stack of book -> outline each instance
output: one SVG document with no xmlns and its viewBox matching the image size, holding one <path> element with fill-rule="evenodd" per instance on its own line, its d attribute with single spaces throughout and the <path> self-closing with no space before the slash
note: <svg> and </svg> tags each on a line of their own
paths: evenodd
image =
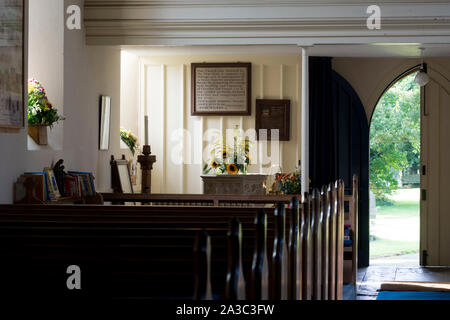
<svg viewBox="0 0 450 320">
<path fill-rule="evenodd" d="M 57 201 L 63 198 L 59 189 L 53 170 L 49 168 L 45 168 L 43 172 L 26 172 L 19 177 L 14 185 L 14 203 L 26 203 L 30 198 L 34 200 L 43 202 L 48 201 Z M 70 171 L 64 175 L 64 198 L 81 198 L 87 196 L 92 196 L 96 195 L 93 173 L 87 172 Z M 27 195 L 31 190 L 31 196 L 27 199 Z"/>
</svg>

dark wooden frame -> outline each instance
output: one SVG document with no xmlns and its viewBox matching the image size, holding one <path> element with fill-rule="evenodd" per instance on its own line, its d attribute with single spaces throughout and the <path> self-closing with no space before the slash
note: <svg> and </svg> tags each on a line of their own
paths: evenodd
<svg viewBox="0 0 450 320">
<path fill-rule="evenodd" d="M 22 113 L 23 111 L 22 118 L 22 126 L 8 125 L 4 125 L 0 124 L 0 132 L 15 133 L 19 132 L 20 129 L 24 129 L 27 115 L 25 106 L 27 103 L 26 98 L 25 100 L 26 94 L 27 82 L 27 78 L 25 74 L 25 60 L 27 57 L 26 53 L 28 42 L 27 38 L 28 34 L 26 28 L 26 24 L 28 24 L 27 3 L 25 0 L 21 0 L 22 6 L 22 102 Z"/>
<path fill-rule="evenodd" d="M 114 192 L 117 193 L 123 194 L 124 192 L 122 188 L 118 166 L 121 165 L 126 165 L 127 167 L 128 176 L 131 187 L 131 194 L 134 194 L 133 185 L 131 179 L 129 167 L 129 162 L 126 160 L 125 155 L 122 155 L 122 159 L 116 160 L 112 154 L 111 156 L 111 162 L 110 160 L 111 168 L 111 186 Z"/>
<path fill-rule="evenodd" d="M 275 99 L 256 99 L 256 104 L 255 129 L 257 134 L 257 140 L 266 140 L 260 137 L 259 129 L 268 129 L 263 126 L 261 120 L 262 122 L 262 107 L 270 107 L 268 108 L 277 107 L 284 107 L 283 128 L 279 128 L 279 141 L 290 141 L 290 100 L 280 99 L 281 100 Z M 267 135 L 267 140 L 271 140 L 271 134 L 269 129 Z"/>
<path fill-rule="evenodd" d="M 251 115 L 251 108 L 252 94 L 251 89 L 252 87 L 251 82 L 252 74 L 251 67 L 251 63 L 243 63 L 237 62 L 239 63 L 192 63 L 191 66 L 191 116 L 210 116 L 225 115 L 230 116 L 237 115 L 235 116 Z M 247 68 L 247 107 L 245 111 L 225 111 L 203 112 L 196 111 L 196 69 L 199 68 L 222 68 L 220 67 L 226 68 L 224 67 Z"/>
</svg>

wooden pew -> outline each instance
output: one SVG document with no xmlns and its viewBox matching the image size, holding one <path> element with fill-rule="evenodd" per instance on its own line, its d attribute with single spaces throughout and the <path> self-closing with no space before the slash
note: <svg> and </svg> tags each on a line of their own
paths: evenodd
<svg viewBox="0 0 450 320">
<path fill-rule="evenodd" d="M 228 233 L 228 268 L 226 280 L 226 291 L 225 300 L 246 300 L 245 284 L 242 261 L 242 226 L 237 218 L 233 218 Z"/>
<path fill-rule="evenodd" d="M 313 289 L 313 246 L 311 233 L 311 199 L 308 193 L 305 193 L 302 203 L 301 231 L 302 247 L 302 300 L 311 300 L 313 295 L 312 289 Z"/>
<path fill-rule="evenodd" d="M 252 264 L 251 281 L 249 299 L 254 300 L 268 300 L 269 296 L 269 267 L 267 245 L 267 214 L 263 209 L 259 209 L 255 219 L 256 231 L 255 249 Z"/>
<path fill-rule="evenodd" d="M 339 180 L 335 182 L 336 195 L 336 200 L 335 202 L 337 215 L 336 218 L 337 231 L 336 232 L 336 300 L 343 300 L 343 274 L 344 252 L 344 184 L 343 180 Z"/>
<path fill-rule="evenodd" d="M 329 276 L 330 254 L 329 250 L 330 234 L 329 223 L 331 211 L 330 210 L 330 200 L 329 190 L 327 186 L 323 186 L 321 192 L 321 208 L 322 224 L 321 228 L 322 234 L 322 274 L 321 285 L 322 283 L 321 292 L 322 296 L 321 297 L 322 300 L 328 300 L 329 283 Z"/>
<path fill-rule="evenodd" d="M 352 185 L 353 183 L 352 194 L 348 195 L 345 195 L 344 200 L 346 204 L 346 209 L 348 206 L 348 212 L 345 213 L 345 224 L 350 226 L 350 237 L 352 241 L 352 245 L 348 247 L 344 247 L 344 263 L 349 263 L 351 267 L 344 267 L 344 278 L 346 283 L 352 283 L 356 290 L 357 275 L 358 263 L 357 259 L 358 243 L 358 179 L 357 175 L 353 175 Z"/>
<path fill-rule="evenodd" d="M 272 257 L 271 280 L 271 284 L 269 288 L 269 292 L 271 300 L 287 300 L 288 296 L 288 258 L 289 260 L 287 245 L 285 239 L 286 232 L 285 231 L 285 209 L 283 204 L 279 203 L 275 210 L 275 231 Z"/>
<path fill-rule="evenodd" d="M 6 223 L 2 221 L 0 243 L 2 261 L 1 268 L 3 277 L 1 290 L 11 297 L 30 298 L 37 297 L 58 299 L 62 297 L 95 298 L 143 297 L 150 298 L 192 298 L 195 273 L 192 267 L 193 243 L 196 232 L 192 230 L 161 229 L 131 230 L 132 234 L 116 227 L 86 228 L 80 230 L 55 227 L 47 223 L 38 224 L 34 227 L 17 223 Z M 81 291 L 65 289 L 67 275 L 66 270 L 71 264 L 81 267 Z M 197 259 L 198 270 L 205 270 L 205 257 Z M 198 240 L 196 251 L 208 250 L 204 245 L 204 241 Z M 207 275 L 198 275 L 206 285 L 210 281 Z M 202 295 L 199 287 L 197 294 Z"/>
<path fill-rule="evenodd" d="M 178 208 L 172 208 L 176 211 L 171 213 L 171 208 L 158 209 L 159 213 L 154 211 L 158 208 L 153 208 L 150 213 L 148 208 L 113 207 L 107 208 L 95 206 L 87 206 L 82 209 L 72 206 L 62 206 L 34 207 L 27 207 L 22 209 L 32 209 L 21 214 L 17 213 L 21 210 L 20 206 L 15 206 L 10 209 L 15 209 L 14 216 L 8 218 L 13 219 L 19 219 L 23 222 L 35 225 L 44 219 L 49 219 L 53 223 L 57 223 L 60 227 L 73 228 L 67 220 L 83 218 L 83 223 L 91 222 L 98 226 L 99 221 L 107 219 L 107 225 L 122 224 L 129 228 L 135 225 L 141 228 L 152 226 L 152 228 L 165 228 L 190 225 L 188 229 L 193 230 L 192 225 L 201 225 L 215 232 L 219 230 L 224 230 L 223 226 L 229 219 L 231 211 L 235 212 L 235 210 L 225 209 L 225 215 L 209 214 L 213 217 L 205 222 L 202 214 L 197 217 L 189 215 L 186 222 L 186 210 L 182 211 Z M 218 242 L 224 243 L 217 237 L 213 237 L 213 245 Z M 250 213 L 254 213 L 255 209 L 247 210 L 245 212 Z M 209 208 L 200 208 L 202 213 L 208 213 L 204 210 Z M 217 265 L 223 265 L 223 259 Z M 252 222 L 255 218 L 251 217 Z"/>
<path fill-rule="evenodd" d="M 134 194 L 112 193 L 101 193 L 102 196 L 105 202 L 112 202 L 116 204 L 119 204 L 127 202 L 161 206 L 210 206 L 214 207 L 225 206 L 249 206 L 256 207 L 275 206 L 276 203 L 282 202 L 286 204 L 290 203 L 292 196 L 288 195 L 215 195 L 193 194 Z"/>
<path fill-rule="evenodd" d="M 337 225 L 336 221 L 337 215 L 337 199 L 336 201 L 337 193 L 334 182 L 328 185 L 329 203 L 330 208 L 329 223 L 329 273 L 329 277 L 328 296 L 329 300 L 336 300 L 336 263 L 337 259 L 336 252 L 336 237 Z"/>
<path fill-rule="evenodd" d="M 311 196 L 305 193 L 300 205 L 297 199 L 291 197 L 290 207 L 286 209 L 283 203 L 279 203 L 275 210 L 271 208 L 262 209 L 240 206 L 227 207 L 202 206 L 198 207 L 166 206 L 33 206 L 31 211 L 29 206 L 8 206 L 8 213 L 0 214 L 1 220 L 18 219 L 30 226 L 45 219 L 61 228 L 83 228 L 83 222 L 98 227 L 110 228 L 120 225 L 131 230 L 150 230 L 181 229 L 198 232 L 206 229 L 210 236 L 211 247 L 196 252 L 194 261 L 205 255 L 211 257 L 210 265 L 205 269 L 210 270 L 211 284 L 209 288 L 202 279 L 197 279 L 194 298 L 208 298 L 212 296 L 233 299 L 243 298 L 243 293 L 247 298 L 259 300 L 269 297 L 276 299 L 331 299 L 342 298 L 342 272 L 343 254 L 343 181 L 338 181 L 321 190 L 314 190 Z M 234 217 L 240 219 L 241 225 L 237 238 L 241 238 L 241 266 L 236 270 L 240 270 L 247 286 L 245 293 L 224 284 L 229 272 L 225 264 L 227 253 L 227 233 L 230 219 Z M 74 225 L 67 225 L 68 221 L 82 219 Z M 191 235 L 190 240 L 193 246 L 195 237 Z M 161 237 L 162 241 L 168 241 Z"/>
<path fill-rule="evenodd" d="M 302 260 L 302 249 L 301 244 L 302 244 L 300 231 L 301 225 L 301 217 L 299 203 L 299 199 L 293 196 L 290 207 L 287 211 L 289 214 L 289 241 L 288 245 L 289 255 L 289 271 L 288 294 L 288 300 L 302 300 L 302 270 L 301 266 Z"/>
<path fill-rule="evenodd" d="M 212 300 L 211 275 L 211 240 L 209 235 L 206 231 L 202 231 L 197 234 L 196 241 L 194 247 L 194 278 L 195 276 L 194 285 L 194 300 Z"/>
<path fill-rule="evenodd" d="M 311 211 L 311 225 L 313 248 L 313 261 L 314 265 L 313 270 L 313 300 L 320 300 L 322 296 L 321 290 L 322 288 L 322 221 L 321 200 L 321 196 L 318 190 L 314 188 L 311 198 L 312 202 Z"/>
</svg>

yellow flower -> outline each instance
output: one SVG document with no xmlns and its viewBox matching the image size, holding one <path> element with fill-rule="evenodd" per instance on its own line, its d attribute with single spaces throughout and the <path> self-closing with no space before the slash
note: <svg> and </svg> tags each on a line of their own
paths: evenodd
<svg viewBox="0 0 450 320">
<path fill-rule="evenodd" d="M 234 175 L 238 173 L 238 167 L 234 164 L 228 164 L 226 168 L 228 173 Z"/>
<path fill-rule="evenodd" d="M 35 88 L 35 85 L 32 83 L 28 83 L 28 92 L 32 92 Z"/>
<path fill-rule="evenodd" d="M 215 169 L 218 167 L 219 167 L 219 163 L 214 159 L 212 159 L 210 165 L 211 163 L 211 167 Z"/>
</svg>

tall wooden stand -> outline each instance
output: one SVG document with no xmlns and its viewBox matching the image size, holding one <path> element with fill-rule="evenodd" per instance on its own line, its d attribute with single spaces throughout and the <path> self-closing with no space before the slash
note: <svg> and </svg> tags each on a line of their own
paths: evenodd
<svg viewBox="0 0 450 320">
<path fill-rule="evenodd" d="M 151 194 L 151 174 L 153 163 L 157 162 L 156 161 L 156 156 L 152 155 L 151 154 L 151 150 L 150 145 L 144 145 L 143 148 L 143 155 L 139 155 L 138 158 L 137 162 L 140 163 L 141 168 L 142 172 L 142 182 L 141 193 Z"/>
</svg>

